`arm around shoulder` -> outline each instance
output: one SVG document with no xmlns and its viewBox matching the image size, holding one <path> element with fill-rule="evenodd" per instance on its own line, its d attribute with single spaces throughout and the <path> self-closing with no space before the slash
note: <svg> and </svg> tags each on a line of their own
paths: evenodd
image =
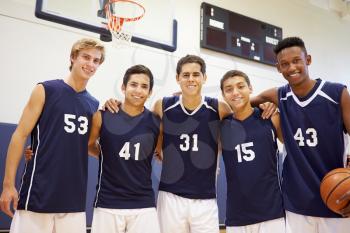
<svg viewBox="0 0 350 233">
<path fill-rule="evenodd" d="M 233 113 L 232 110 L 228 104 L 224 101 L 218 100 L 218 108 L 220 119 L 220 120 Z"/>
<path fill-rule="evenodd" d="M 152 111 L 153 113 L 162 119 L 163 114 L 162 99 L 158 99 L 153 106 Z"/>
<path fill-rule="evenodd" d="M 267 102 L 271 102 L 278 106 L 278 89 L 276 88 L 272 88 L 267 90 L 266 90 L 262 92 L 256 96 L 255 97 L 251 97 L 250 101 L 252 106 L 254 107 L 258 107 L 260 103 L 261 104 Z"/>
</svg>

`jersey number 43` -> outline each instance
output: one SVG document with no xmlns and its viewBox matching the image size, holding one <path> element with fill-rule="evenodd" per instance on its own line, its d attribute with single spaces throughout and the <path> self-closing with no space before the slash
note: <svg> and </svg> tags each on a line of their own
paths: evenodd
<svg viewBox="0 0 350 233">
<path fill-rule="evenodd" d="M 310 147 L 314 147 L 317 146 L 318 143 L 317 132 L 314 128 L 309 128 L 305 130 L 305 132 L 304 134 L 301 128 L 298 128 L 294 136 L 294 138 L 298 143 L 299 146 L 305 146 L 305 144 Z M 305 141 L 305 136 L 307 137 Z"/>
</svg>

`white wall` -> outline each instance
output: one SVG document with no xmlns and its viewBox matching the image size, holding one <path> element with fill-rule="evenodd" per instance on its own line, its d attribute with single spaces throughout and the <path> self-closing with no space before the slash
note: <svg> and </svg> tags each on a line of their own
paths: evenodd
<svg viewBox="0 0 350 233">
<path fill-rule="evenodd" d="M 40 81 L 57 78 L 64 78 L 68 72 L 70 47 L 74 42 L 82 37 L 88 36 L 100 38 L 95 34 L 37 19 L 34 15 L 35 0 L 0 0 L 0 42 L 1 48 L 0 65 L 1 69 L 0 82 L 0 122 L 17 123 L 23 108 L 35 84 Z M 282 77 L 273 67 L 227 55 L 199 48 L 199 12 L 201 1 L 197 0 L 175 0 L 175 16 L 178 21 L 178 48 L 176 52 L 171 53 L 135 44 L 127 46 L 117 46 L 111 43 L 106 43 L 107 51 L 107 59 L 87 87 L 91 93 L 103 102 L 110 97 L 116 96 L 121 97 L 118 93 L 124 71 L 131 65 L 141 63 L 150 67 L 156 77 L 154 95 L 149 103 L 162 96 L 170 94 L 178 89 L 175 80 L 175 69 L 177 60 L 184 55 L 191 53 L 201 55 L 207 62 L 208 81 L 204 90 L 208 95 L 219 96 L 219 81 L 222 75 L 229 69 L 241 69 L 250 76 L 256 93 L 270 87 L 279 86 L 285 83 Z M 341 82 L 349 86 L 348 69 L 350 62 L 350 20 L 343 19 L 334 11 L 317 7 L 306 0 L 207 0 L 207 2 L 236 12 L 283 28 L 283 36 L 299 36 L 303 38 L 310 54 L 314 57 L 310 70 L 312 78 L 320 77 L 327 80 Z"/>
</svg>

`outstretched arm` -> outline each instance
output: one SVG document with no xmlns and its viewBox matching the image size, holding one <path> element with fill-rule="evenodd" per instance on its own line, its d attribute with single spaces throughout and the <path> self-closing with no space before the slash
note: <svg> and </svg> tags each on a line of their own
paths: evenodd
<svg viewBox="0 0 350 233">
<path fill-rule="evenodd" d="M 97 158 L 99 158 L 98 157 L 100 153 L 100 148 L 98 143 L 98 139 L 100 136 L 100 131 L 102 123 L 102 118 L 101 113 L 102 112 L 98 111 L 93 115 L 92 120 L 92 124 L 90 133 L 89 138 L 88 145 L 88 149 L 89 155 L 93 156 Z"/>
<path fill-rule="evenodd" d="M 8 149 L 6 163 L 5 174 L 3 184 L 3 191 L 0 198 L 0 207 L 3 212 L 13 218 L 13 213 L 11 210 L 11 203 L 13 203 L 13 208 L 16 209 L 18 201 L 18 195 L 17 191 L 15 187 L 15 180 L 18 167 L 20 161 L 22 156 L 24 146 L 27 138 L 35 126 L 42 112 L 45 101 L 45 91 L 43 85 L 39 83 L 34 89 L 27 104 L 24 109 L 18 125 L 15 131 L 12 136 Z"/>
</svg>

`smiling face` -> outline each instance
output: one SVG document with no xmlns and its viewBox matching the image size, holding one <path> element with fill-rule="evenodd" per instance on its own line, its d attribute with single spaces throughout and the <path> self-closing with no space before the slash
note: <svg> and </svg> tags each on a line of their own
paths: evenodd
<svg viewBox="0 0 350 233">
<path fill-rule="evenodd" d="M 131 74 L 128 80 L 126 85 L 122 84 L 122 90 L 125 96 L 125 101 L 123 102 L 127 105 L 130 105 L 136 107 L 142 107 L 143 109 L 144 104 L 149 96 L 151 95 L 150 84 L 150 78 L 146 74 L 140 73 L 138 74 Z"/>
<path fill-rule="evenodd" d="M 102 53 L 99 49 L 93 48 L 89 49 L 86 49 L 79 51 L 77 55 L 75 57 L 71 57 L 71 62 L 72 64 L 71 71 L 74 76 L 87 81 L 88 80 L 94 75 L 97 69 L 100 65 L 101 63 Z"/>
<path fill-rule="evenodd" d="M 183 64 L 180 73 L 176 76 L 177 82 L 180 86 L 183 95 L 190 96 L 200 96 L 201 94 L 202 85 L 205 83 L 206 79 L 206 75 L 205 75 L 201 72 L 201 68 L 200 64 L 196 63 L 185 63 L 187 64 Z"/>
<path fill-rule="evenodd" d="M 308 71 L 308 67 L 311 63 L 311 56 L 306 54 L 306 52 L 301 48 L 297 46 L 288 47 L 281 50 L 277 55 L 277 67 L 278 71 L 282 74 L 292 88 L 297 87 L 310 80 Z"/>
<path fill-rule="evenodd" d="M 244 77 L 240 76 L 234 76 L 226 79 L 225 80 L 222 84 L 222 93 L 225 100 L 235 112 L 243 111 L 247 108 L 251 108 L 250 101 L 250 94 L 252 93 L 252 89 L 251 87 L 247 82 Z"/>
</svg>

